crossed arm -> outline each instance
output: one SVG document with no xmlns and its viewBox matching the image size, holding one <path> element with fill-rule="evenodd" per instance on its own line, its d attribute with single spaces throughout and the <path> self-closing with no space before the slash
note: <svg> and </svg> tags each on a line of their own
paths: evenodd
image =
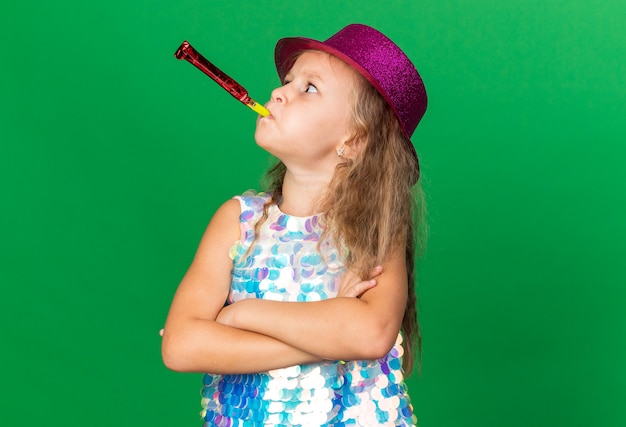
<svg viewBox="0 0 626 427">
<path fill-rule="evenodd" d="M 229 291 L 232 262 L 228 256 L 228 249 L 239 237 L 239 201 L 231 200 L 220 207 L 207 228 L 192 264 L 181 282 L 172 302 L 163 333 L 162 356 L 167 367 L 177 371 L 231 374 L 261 372 L 278 368 L 324 360 L 339 360 L 374 359 L 385 355 L 394 343 L 399 330 L 406 301 L 407 287 L 404 254 L 399 251 L 372 271 L 372 279 L 364 281 L 351 272 L 345 273 L 338 297 L 318 302 L 295 303 L 248 299 L 223 307 Z"/>
</svg>

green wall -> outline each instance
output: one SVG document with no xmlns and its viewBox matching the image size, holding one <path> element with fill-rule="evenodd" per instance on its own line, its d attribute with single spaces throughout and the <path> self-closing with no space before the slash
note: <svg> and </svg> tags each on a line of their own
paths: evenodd
<svg viewBox="0 0 626 427">
<path fill-rule="evenodd" d="M 290 2 L 182 1 L 2 2 L 0 21 L 0 426 L 198 426 L 200 375 L 169 372 L 161 363 L 158 334 L 174 291 L 215 208 L 230 196 L 256 186 L 269 161 L 253 142 L 254 115 L 191 66 L 174 58 L 173 53 L 184 38 L 249 89 L 252 96 L 263 103 L 277 82 L 272 60 L 274 42 L 281 36 L 302 35 L 324 39 L 349 22 L 363 22 L 379 28 L 402 46 L 416 63 L 429 89 L 430 108 L 413 138 L 422 160 L 424 186 L 428 194 L 431 232 L 427 254 L 420 262 L 420 306 L 424 340 L 423 375 L 408 380 L 421 427 L 626 426 L 626 276 L 624 272 L 626 199 L 624 163 L 626 136 L 626 3 L 622 0 L 547 0 L 329 1 Z"/>
</svg>

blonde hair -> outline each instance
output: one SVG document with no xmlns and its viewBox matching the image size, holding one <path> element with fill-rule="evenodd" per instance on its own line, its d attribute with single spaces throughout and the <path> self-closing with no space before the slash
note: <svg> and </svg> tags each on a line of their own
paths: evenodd
<svg viewBox="0 0 626 427">
<path fill-rule="evenodd" d="M 402 365 L 407 375 L 412 371 L 415 359 L 421 367 L 421 339 L 417 317 L 414 266 L 415 249 L 422 249 L 425 241 L 425 204 L 420 182 L 414 186 L 419 176 L 417 160 L 410 150 L 411 141 L 405 136 L 395 115 L 385 100 L 368 81 L 356 74 L 358 80 L 352 111 L 354 135 L 348 145 L 353 145 L 357 154 L 354 159 L 347 159 L 337 166 L 322 205 L 326 227 L 323 233 L 328 234 L 337 242 L 342 242 L 350 251 L 345 267 L 355 270 L 363 279 L 369 279 L 371 268 L 381 264 L 394 250 L 405 247 L 408 287 L 407 301 L 401 328 L 405 353 Z M 261 225 L 267 218 L 269 206 L 279 203 L 282 195 L 282 186 L 286 170 L 285 165 L 279 161 L 267 173 L 266 178 L 272 197 L 266 204 L 262 216 L 255 226 L 256 236 Z"/>
</svg>

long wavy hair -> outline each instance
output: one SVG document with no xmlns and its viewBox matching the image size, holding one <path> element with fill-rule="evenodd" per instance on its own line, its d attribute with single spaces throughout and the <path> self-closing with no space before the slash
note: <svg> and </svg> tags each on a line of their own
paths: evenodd
<svg viewBox="0 0 626 427">
<path fill-rule="evenodd" d="M 326 227 L 323 233 L 349 248 L 349 255 L 345 261 L 346 267 L 355 271 L 364 279 L 368 279 L 372 268 L 380 264 L 395 250 L 404 246 L 406 256 L 408 295 L 401 328 L 404 348 L 403 368 L 408 376 L 416 363 L 421 368 L 421 340 L 417 312 L 415 256 L 423 251 L 426 236 L 425 203 L 419 175 L 418 162 L 410 150 L 411 141 L 405 136 L 395 115 L 385 100 L 368 81 L 356 74 L 358 81 L 353 98 L 352 112 L 354 135 L 347 145 L 353 145 L 357 154 L 353 159 L 346 159 L 337 166 L 325 197 L 321 202 Z M 266 174 L 266 188 L 273 196 L 266 204 L 262 216 L 255 226 L 255 236 L 259 233 L 260 226 L 267 218 L 269 206 L 280 203 L 286 167 L 279 160 Z"/>
</svg>

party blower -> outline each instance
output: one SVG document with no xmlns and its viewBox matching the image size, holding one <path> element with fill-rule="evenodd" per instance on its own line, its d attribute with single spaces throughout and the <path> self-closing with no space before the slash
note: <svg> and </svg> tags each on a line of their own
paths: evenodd
<svg viewBox="0 0 626 427">
<path fill-rule="evenodd" d="M 175 57 L 180 60 L 185 59 L 214 80 L 217 83 L 234 97 L 262 116 L 269 116 L 270 112 L 251 98 L 248 94 L 247 90 L 233 79 L 205 58 L 185 40 L 175 52 Z"/>
</svg>

